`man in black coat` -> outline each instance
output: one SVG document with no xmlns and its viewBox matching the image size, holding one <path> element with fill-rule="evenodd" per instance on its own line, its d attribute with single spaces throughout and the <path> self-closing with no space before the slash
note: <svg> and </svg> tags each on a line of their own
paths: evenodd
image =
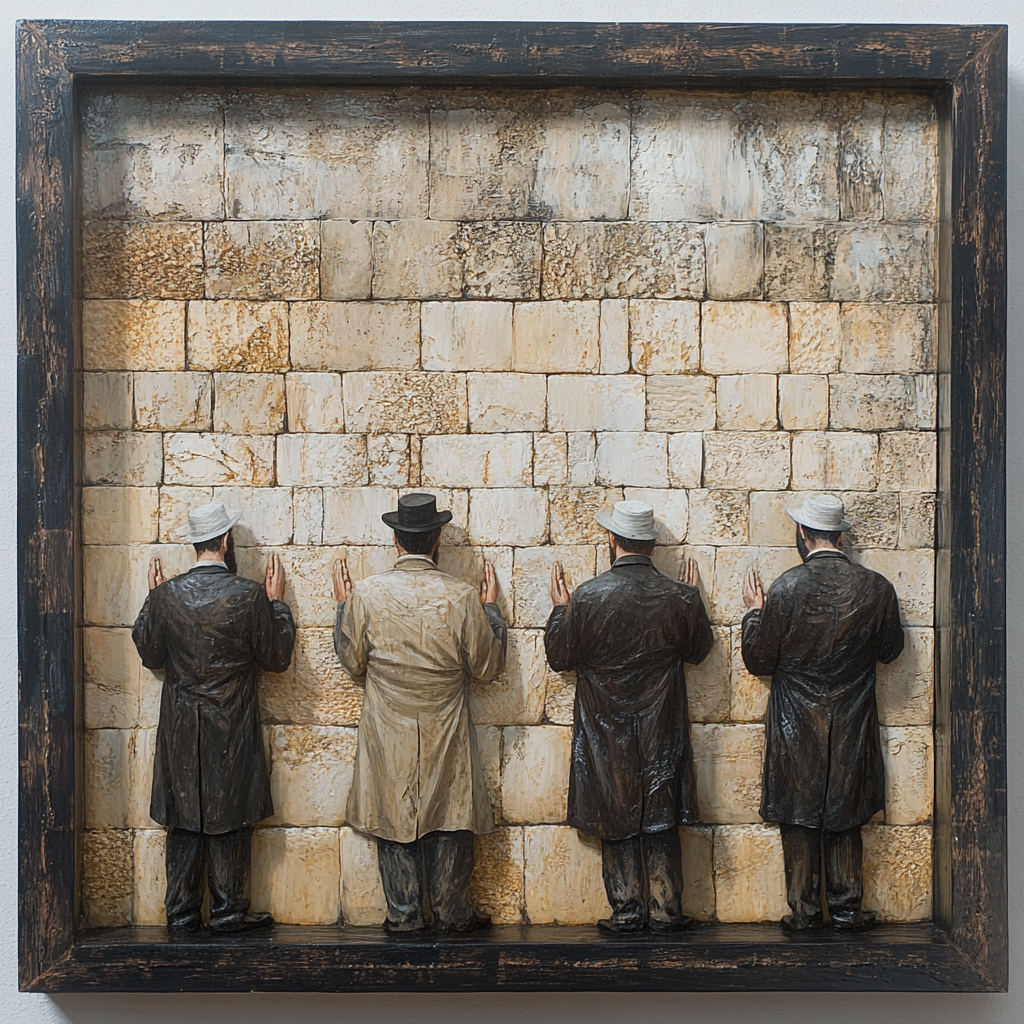
<svg viewBox="0 0 1024 1024">
<path fill-rule="evenodd" d="M 796 523 L 796 543 L 804 562 L 776 579 L 765 598 L 757 573 L 752 569 L 744 583 L 743 600 L 748 609 L 742 625 L 742 657 L 749 672 L 773 677 L 767 712 L 761 817 L 780 824 L 785 864 L 787 899 L 792 911 L 781 922 L 786 931 L 797 933 L 821 928 L 823 920 L 820 895 L 821 855 L 824 846 L 828 907 L 836 930 L 862 930 L 875 924 L 875 914 L 863 910 L 861 826 L 884 807 L 884 774 L 875 694 L 876 662 L 890 663 L 902 652 L 904 641 L 897 596 L 891 583 L 878 573 L 851 562 L 838 547 L 842 532 L 849 528 L 840 499 L 825 494 L 788 513 Z"/>
<path fill-rule="evenodd" d="M 700 663 L 709 652 L 715 639 L 700 595 L 696 562 L 687 563 L 684 581 L 674 581 L 655 568 L 650 557 L 657 534 L 652 507 L 636 501 L 624 501 L 594 517 L 608 531 L 613 567 L 569 594 L 558 562 L 552 572 L 553 609 L 544 634 L 548 662 L 555 671 L 577 670 L 577 680 L 568 800 L 568 822 L 580 831 L 602 839 L 603 877 L 613 916 L 598 923 L 610 932 L 677 931 L 693 922 L 680 910 L 683 883 L 678 825 L 699 821 L 683 662 Z"/>
<path fill-rule="evenodd" d="M 236 576 L 231 531 L 242 515 L 213 502 L 189 514 L 190 535 L 198 560 L 189 572 L 164 582 L 159 560 L 154 558 L 149 571 L 150 592 L 133 628 L 133 639 L 146 668 L 166 670 L 162 693 L 150 815 L 166 828 L 167 922 L 171 931 L 194 931 L 201 927 L 200 911 L 206 884 L 203 875 L 206 862 L 210 892 L 210 930 L 222 934 L 272 925 L 271 914 L 249 914 L 247 894 L 251 859 L 250 826 L 273 813 L 256 691 L 256 671 L 284 672 L 290 661 L 296 633 L 289 607 L 283 602 L 284 577 L 278 556 L 270 556 L 264 585 Z"/>
</svg>

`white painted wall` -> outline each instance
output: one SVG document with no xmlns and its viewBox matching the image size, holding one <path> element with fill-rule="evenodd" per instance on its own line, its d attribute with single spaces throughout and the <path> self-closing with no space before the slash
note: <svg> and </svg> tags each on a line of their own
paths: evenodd
<svg viewBox="0 0 1024 1024">
<path fill-rule="evenodd" d="M 1019 628 L 1024 607 L 1024 578 L 1020 558 L 1024 532 L 1024 288 L 1024 3 L 1014 0 L 861 0 L 855 5 L 837 0 L 778 0 L 770 4 L 738 0 L 542 0 L 380 0 L 370 6 L 354 0 L 154 0 L 144 4 L 122 0 L 5 0 L 2 8 L 5 39 L 0 56 L 0 372 L 0 489 L 9 499 L 0 504 L 0 1023 L 34 1024 L 69 1021 L 79 1024 L 277 1024 L 319 1024 L 344 1018 L 413 1024 L 524 1020 L 610 1024 L 628 1017 L 646 1022 L 698 1020 L 703 1024 L 850 1024 L 874 1020 L 906 1024 L 1024 1024 L 1024 816 L 1021 812 L 1024 778 L 1024 632 Z M 344 20 L 369 17 L 381 20 L 460 20 L 817 22 L 1008 23 L 1010 28 L 1009 133 L 1009 281 L 1008 609 L 1011 985 L 1010 995 L 957 996 L 785 994 L 714 995 L 546 994 L 514 995 L 207 995 L 43 996 L 16 993 L 17 663 L 16 659 L 15 464 L 16 328 L 14 182 L 14 22 L 19 18 Z"/>
</svg>

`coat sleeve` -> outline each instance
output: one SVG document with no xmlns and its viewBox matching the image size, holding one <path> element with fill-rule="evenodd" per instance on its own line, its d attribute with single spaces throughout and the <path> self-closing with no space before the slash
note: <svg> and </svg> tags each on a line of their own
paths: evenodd
<svg viewBox="0 0 1024 1024">
<path fill-rule="evenodd" d="M 507 630 L 504 620 L 496 605 L 482 606 L 474 593 L 469 599 L 469 607 L 464 617 L 462 642 L 466 660 L 466 667 L 471 677 L 484 681 L 491 681 L 503 671 L 505 662 Z"/>
<path fill-rule="evenodd" d="M 545 628 L 545 648 L 548 664 L 554 671 L 568 671 L 576 669 L 579 648 L 576 618 L 573 613 L 576 604 L 571 600 L 569 605 L 556 605 L 552 610 Z"/>
<path fill-rule="evenodd" d="M 705 659 L 710 652 L 715 642 L 715 638 L 703 600 L 698 593 L 688 610 L 689 626 L 686 645 L 683 651 L 683 661 L 692 664 L 698 664 Z"/>
<path fill-rule="evenodd" d="M 901 621 L 898 598 L 890 582 L 884 599 L 886 603 L 881 625 L 881 639 L 878 658 L 882 663 L 887 664 L 895 660 L 904 649 L 905 637 Z"/>
<path fill-rule="evenodd" d="M 159 595 L 160 587 L 149 592 L 136 620 L 132 632 L 132 637 L 143 664 L 149 670 L 161 670 L 166 666 L 166 647 L 162 616 L 159 608 L 161 599 Z"/>
<path fill-rule="evenodd" d="M 340 602 L 337 607 L 334 631 L 334 640 L 335 650 L 340 662 L 347 672 L 357 684 L 364 686 L 368 660 L 368 650 L 365 638 L 366 626 L 366 615 L 365 606 L 357 590 L 353 589 L 347 602 Z"/>
<path fill-rule="evenodd" d="M 256 613 L 255 617 L 256 631 L 254 642 L 260 668 L 268 672 L 283 672 L 288 668 L 292 656 L 296 635 L 296 628 L 288 605 L 281 601 L 271 601 L 261 585 L 256 596 Z"/>
<path fill-rule="evenodd" d="M 742 624 L 742 656 L 745 667 L 752 675 L 765 676 L 774 674 L 778 667 L 781 643 L 788 620 L 787 599 L 788 591 L 777 583 L 768 591 L 763 609 L 752 609 L 745 614 Z"/>
</svg>

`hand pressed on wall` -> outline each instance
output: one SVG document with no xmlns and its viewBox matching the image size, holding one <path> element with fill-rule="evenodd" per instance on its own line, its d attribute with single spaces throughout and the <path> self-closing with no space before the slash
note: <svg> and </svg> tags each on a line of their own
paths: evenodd
<svg viewBox="0 0 1024 1024">
<path fill-rule="evenodd" d="M 480 585 L 480 596 L 481 604 L 496 603 L 498 595 L 498 586 L 495 571 L 491 563 L 485 562 L 484 567 L 484 577 Z"/>
<path fill-rule="evenodd" d="M 275 553 L 268 557 L 265 581 L 265 586 L 268 597 L 271 601 L 283 601 L 284 597 L 285 579 L 283 567 L 279 555 Z"/>
<path fill-rule="evenodd" d="M 162 570 L 161 562 L 159 558 L 153 558 L 150 562 L 148 572 L 148 588 L 152 590 L 161 585 L 165 579 Z"/>
<path fill-rule="evenodd" d="M 552 568 L 551 581 L 551 595 L 552 601 L 555 606 L 564 606 L 569 604 L 571 599 L 571 595 L 565 581 L 564 570 L 560 562 L 556 561 Z"/>
<path fill-rule="evenodd" d="M 349 572 L 346 559 L 338 559 L 333 563 L 332 572 L 332 580 L 335 600 L 340 603 L 346 602 L 353 586 Z"/>
<path fill-rule="evenodd" d="M 690 586 L 699 589 L 701 580 L 698 565 L 695 559 L 691 558 L 682 561 L 680 565 L 678 580 Z"/>
<path fill-rule="evenodd" d="M 748 570 L 744 582 L 742 596 L 744 606 L 749 609 L 762 609 L 764 604 L 764 593 L 762 584 L 756 569 L 752 567 Z"/>
</svg>

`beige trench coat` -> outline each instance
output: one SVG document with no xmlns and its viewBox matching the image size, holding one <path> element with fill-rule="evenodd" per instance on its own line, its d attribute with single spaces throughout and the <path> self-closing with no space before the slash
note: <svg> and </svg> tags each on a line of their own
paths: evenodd
<svg viewBox="0 0 1024 1024">
<path fill-rule="evenodd" d="M 492 831 L 493 817 L 468 706 L 468 685 L 471 679 L 492 680 L 504 669 L 505 624 L 495 605 L 482 607 L 476 589 L 439 571 L 431 560 L 421 556 L 403 556 L 392 570 L 355 584 L 346 604 L 339 605 L 334 643 L 341 663 L 365 691 L 352 784 L 345 814 L 350 826 L 378 837 L 404 843 L 436 830 Z"/>
</svg>

